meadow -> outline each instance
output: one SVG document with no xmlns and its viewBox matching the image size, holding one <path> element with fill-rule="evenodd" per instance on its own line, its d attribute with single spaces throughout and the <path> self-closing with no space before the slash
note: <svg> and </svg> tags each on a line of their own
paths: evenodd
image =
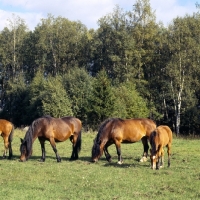
<svg viewBox="0 0 200 200">
<path fill-rule="evenodd" d="M 109 150 L 112 156 L 112 162 L 108 163 L 103 155 L 97 163 L 91 163 L 91 150 L 96 133 L 83 132 L 82 137 L 82 148 L 79 160 L 73 161 L 69 161 L 71 154 L 72 147 L 69 140 L 57 144 L 58 152 L 62 159 L 62 163 L 57 163 L 54 153 L 48 141 L 46 143 L 46 161 L 43 163 L 39 162 L 41 154 L 41 148 L 37 139 L 33 146 L 33 154 L 27 162 L 19 162 L 19 156 L 20 138 L 24 137 L 25 132 L 16 128 L 13 140 L 13 151 L 14 157 L 10 160 L 0 158 L 0 198 L 6 200 L 30 199 L 39 200 L 53 199 L 60 200 L 74 200 L 78 199 L 82 200 L 86 199 L 97 200 L 120 200 L 135 199 L 139 200 L 148 199 L 165 199 L 169 200 L 180 199 L 200 199 L 200 156 L 199 152 L 200 144 L 200 139 L 187 139 L 174 137 L 172 147 L 171 167 L 167 168 L 167 154 L 165 148 L 165 167 L 159 170 L 154 170 L 150 169 L 150 161 L 143 163 L 138 162 L 143 150 L 142 143 L 138 142 L 133 144 L 122 144 L 122 154 L 124 163 L 121 165 L 117 165 L 117 157 L 116 150 L 114 145 L 110 146 Z M 1 137 L 0 142 L 0 153 L 3 154 L 3 141 Z"/>
</svg>

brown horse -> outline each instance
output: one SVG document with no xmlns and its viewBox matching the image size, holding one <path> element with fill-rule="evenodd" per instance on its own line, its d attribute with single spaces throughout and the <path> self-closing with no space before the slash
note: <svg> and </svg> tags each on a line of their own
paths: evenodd
<svg viewBox="0 0 200 200">
<path fill-rule="evenodd" d="M 151 162 L 151 168 L 154 169 L 159 169 L 159 168 L 164 166 L 164 149 L 162 149 L 166 146 L 168 150 L 167 149 L 168 157 L 168 167 L 170 167 L 170 159 L 171 151 L 172 137 L 172 133 L 171 129 L 167 126 L 161 125 L 162 126 L 158 126 L 151 134 L 150 137 L 151 151 L 150 149 L 151 155 L 150 154 Z"/>
<path fill-rule="evenodd" d="M 9 148 L 9 157 L 8 157 L 10 160 L 13 154 L 12 153 L 12 144 L 11 144 L 12 142 L 14 130 L 14 127 L 12 123 L 4 119 L 0 119 L 0 135 L 3 137 L 5 149 L 4 148 L 3 158 L 6 158 L 7 151 Z"/>
<path fill-rule="evenodd" d="M 24 139 L 21 139 L 20 153 L 21 151 L 20 161 L 24 161 L 28 160 L 32 153 L 32 145 L 36 138 L 38 138 L 41 145 L 42 152 L 42 156 L 40 161 L 43 162 L 45 161 L 45 142 L 47 139 L 50 143 L 56 155 L 57 161 L 58 162 L 62 161 L 61 160 L 56 148 L 56 142 L 62 142 L 68 139 L 69 138 L 73 145 L 72 144 L 72 149 L 71 160 L 75 160 L 78 159 L 78 154 L 81 148 L 81 136 L 82 122 L 77 118 L 73 117 L 69 117 L 55 118 L 48 116 L 44 116 L 33 121 L 25 135 Z"/>
<path fill-rule="evenodd" d="M 155 122 L 150 119 L 143 118 L 131 119 L 126 119 L 126 120 L 118 118 L 112 118 L 105 120 L 100 126 L 98 133 L 94 141 L 94 144 L 92 150 L 92 161 L 96 162 L 102 155 L 104 150 L 104 153 L 108 162 L 111 162 L 111 156 L 108 151 L 108 147 L 113 144 L 115 144 L 118 156 L 118 164 L 122 164 L 121 147 L 121 143 L 133 143 L 142 140 L 143 145 L 144 149 L 143 158 L 140 160 L 142 161 L 146 160 L 148 153 L 149 146 L 148 143 L 148 138 L 150 134 L 156 127 L 156 126 Z"/>
</svg>

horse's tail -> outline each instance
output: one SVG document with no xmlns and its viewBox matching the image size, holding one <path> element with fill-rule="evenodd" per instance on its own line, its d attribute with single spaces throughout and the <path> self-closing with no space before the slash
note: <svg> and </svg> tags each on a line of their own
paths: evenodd
<svg viewBox="0 0 200 200">
<path fill-rule="evenodd" d="M 12 143 L 11 145 L 13 138 L 14 130 L 14 126 L 12 123 L 12 128 L 8 138 L 9 146 L 9 158 L 10 160 L 13 155 L 12 148 Z"/>
<path fill-rule="evenodd" d="M 74 149 L 77 153 L 77 154 L 81 151 L 82 137 L 82 132 L 81 129 L 78 135 L 76 143 Z"/>
<path fill-rule="evenodd" d="M 14 129 L 14 125 L 12 123 L 12 128 L 10 134 L 9 133 L 9 138 L 8 139 L 9 143 L 11 143 L 13 139 Z"/>
</svg>

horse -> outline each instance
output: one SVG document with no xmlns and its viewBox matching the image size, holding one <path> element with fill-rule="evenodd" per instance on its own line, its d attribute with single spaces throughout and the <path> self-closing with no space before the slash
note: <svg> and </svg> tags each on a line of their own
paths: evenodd
<svg viewBox="0 0 200 200">
<path fill-rule="evenodd" d="M 12 142 L 14 131 L 14 126 L 11 122 L 4 119 L 0 119 L 0 135 L 3 137 L 4 143 L 5 150 L 4 148 L 3 158 L 6 158 L 7 151 L 9 148 L 9 154 L 8 159 L 11 159 L 13 155 L 12 148 Z"/>
<path fill-rule="evenodd" d="M 151 148 L 150 152 L 151 152 L 150 156 L 151 162 L 151 168 L 154 169 L 159 169 L 160 167 L 164 167 L 164 149 L 162 149 L 166 146 L 167 147 L 168 159 L 168 167 L 170 167 L 171 146 L 172 144 L 172 133 L 171 129 L 167 126 L 163 125 L 160 125 L 152 132 L 149 139 L 150 141 Z"/>
<path fill-rule="evenodd" d="M 20 161 L 23 161 L 21 162 L 27 161 L 32 154 L 32 145 L 37 137 L 39 141 L 41 146 L 42 154 L 40 161 L 45 163 L 45 141 L 47 140 L 49 141 L 56 156 L 57 162 L 61 162 L 61 159 L 59 155 L 56 147 L 56 143 L 65 141 L 69 138 L 72 144 L 72 152 L 70 160 L 74 160 L 78 159 L 78 155 L 81 149 L 81 135 L 82 123 L 79 119 L 74 117 L 70 117 L 54 118 L 50 116 L 43 116 L 33 121 L 25 135 L 24 139 L 21 139 L 20 152 L 21 152 Z"/>
<path fill-rule="evenodd" d="M 117 152 L 118 158 L 118 164 L 122 164 L 123 162 L 121 152 L 121 143 L 133 143 L 142 140 L 144 151 L 142 159 L 140 161 L 142 162 L 147 160 L 149 146 L 148 143 L 148 136 L 149 138 L 151 132 L 156 128 L 156 125 L 154 121 L 150 119 L 144 118 L 127 119 L 115 118 L 108 118 L 101 124 L 96 137 L 94 140 L 94 144 L 92 148 L 92 160 L 93 162 L 97 162 L 104 152 L 107 161 L 111 163 L 111 156 L 108 151 L 108 147 L 113 144 L 115 144 Z"/>
</svg>

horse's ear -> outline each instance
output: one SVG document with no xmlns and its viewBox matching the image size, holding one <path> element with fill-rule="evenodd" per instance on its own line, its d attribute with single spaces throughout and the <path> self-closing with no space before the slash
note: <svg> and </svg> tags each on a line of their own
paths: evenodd
<svg viewBox="0 0 200 200">
<path fill-rule="evenodd" d="M 24 140 L 21 138 L 20 139 L 22 144 Z"/>
</svg>

